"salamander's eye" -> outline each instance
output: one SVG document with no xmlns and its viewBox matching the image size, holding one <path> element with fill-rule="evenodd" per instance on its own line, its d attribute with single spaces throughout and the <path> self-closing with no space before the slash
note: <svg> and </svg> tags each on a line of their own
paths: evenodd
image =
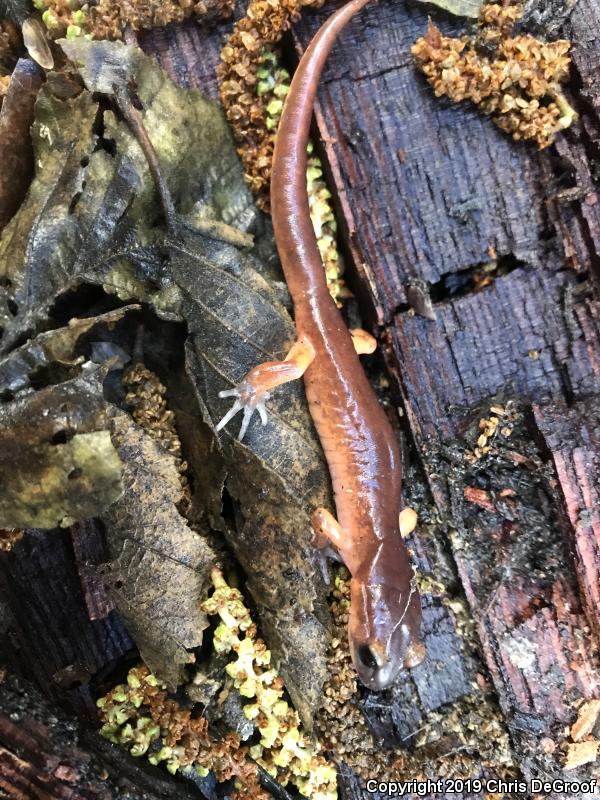
<svg viewBox="0 0 600 800">
<path fill-rule="evenodd" d="M 379 666 L 376 658 L 370 647 L 367 645 L 361 645 L 358 649 L 357 653 L 360 660 L 364 666 L 370 669 L 375 669 Z"/>
</svg>

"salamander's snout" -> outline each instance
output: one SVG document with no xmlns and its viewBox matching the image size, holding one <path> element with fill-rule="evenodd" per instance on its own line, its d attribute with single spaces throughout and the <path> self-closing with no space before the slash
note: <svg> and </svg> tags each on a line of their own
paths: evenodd
<svg viewBox="0 0 600 800">
<path fill-rule="evenodd" d="M 391 684 L 396 676 L 397 670 L 388 658 L 384 648 L 378 641 L 356 645 L 352 649 L 353 660 L 361 682 L 369 689 L 376 691 L 386 688 Z"/>
<path fill-rule="evenodd" d="M 423 645 L 418 641 L 421 618 L 420 602 L 417 593 L 408 591 L 403 595 L 395 588 L 390 588 L 383 585 L 369 585 L 353 580 L 351 584 L 351 600 L 349 634 L 350 649 L 354 665 L 361 682 L 368 688 L 374 691 L 382 690 L 392 685 L 402 666 L 413 667 L 423 660 L 425 653 Z"/>
</svg>

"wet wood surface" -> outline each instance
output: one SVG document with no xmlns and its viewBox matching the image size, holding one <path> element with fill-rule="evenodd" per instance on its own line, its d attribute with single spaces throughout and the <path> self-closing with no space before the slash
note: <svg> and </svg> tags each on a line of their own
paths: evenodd
<svg viewBox="0 0 600 800">
<path fill-rule="evenodd" d="M 126 671 L 126 657 L 134 652 L 134 646 L 116 612 L 95 620 L 90 618 L 77 569 L 69 530 L 52 531 L 28 531 L 9 553 L 3 553 L 0 559 L 0 571 L 2 634 L 2 657 L 3 665 L 33 681 L 48 697 L 61 702 L 75 712 L 96 723 L 95 699 L 106 674 L 114 675 L 114 671 L 122 662 Z"/>
<path fill-rule="evenodd" d="M 600 423 L 597 410 L 600 391 L 600 201 L 597 190 L 600 131 L 600 9 L 594 0 L 581 0 L 561 33 L 575 41 L 572 91 L 580 120 L 545 153 L 511 140 L 471 108 L 436 99 L 412 66 L 409 47 L 425 30 L 428 11 L 398 3 L 373 4 L 343 34 L 326 67 L 315 116 L 318 139 L 336 204 L 349 279 L 365 322 L 378 333 L 414 464 L 425 486 L 415 499 L 409 485 L 406 495 L 434 525 L 426 526 L 411 541 L 421 573 L 441 580 L 466 601 L 474 622 L 474 639 L 465 651 L 452 609 L 433 592 L 425 592 L 425 638 L 430 662 L 404 687 L 365 710 L 382 739 L 393 746 L 412 737 L 426 711 L 442 709 L 470 694 L 480 668 L 489 676 L 511 738 L 517 765 L 524 777 L 565 777 L 560 744 L 582 698 L 599 697 L 600 527 L 599 517 Z M 3 580 L 15 587 L 5 602 L 12 632 L 9 664 L 31 677 L 49 696 L 66 696 L 79 711 L 91 710 L 91 679 L 125 658 L 132 645 L 113 612 L 90 622 L 67 534 L 57 534 L 52 550 L 41 535 L 30 533 L 0 565 Z M 180 85 L 197 87 L 217 98 L 215 67 L 229 23 L 208 31 L 189 23 L 139 35 L 139 41 Z M 425 319 L 409 311 L 407 289 L 417 279 L 431 290 L 435 319 Z M 300 53 L 333 6 L 306 16 L 294 31 L 295 52 Z M 341 788 L 347 797 L 364 797 L 359 781 L 344 772 Z M 491 417 L 497 420 L 487 453 L 477 455 L 478 441 Z M 59 687 L 75 664 L 83 667 L 71 686 Z M 566 777 L 589 778 L 597 767 L 588 766 Z M 458 23 L 435 17 L 446 32 L 458 31 Z M 20 605 L 27 588 L 31 598 L 26 609 Z M 481 288 L 481 268 L 491 280 Z M 542 739 L 554 744 L 542 752 Z"/>
</svg>

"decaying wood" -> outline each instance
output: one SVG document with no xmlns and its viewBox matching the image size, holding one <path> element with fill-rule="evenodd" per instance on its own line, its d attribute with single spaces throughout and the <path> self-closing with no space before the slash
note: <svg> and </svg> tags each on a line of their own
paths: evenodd
<svg viewBox="0 0 600 800">
<path fill-rule="evenodd" d="M 176 800 L 191 800 L 202 796 L 199 792 L 168 779 L 160 769 L 132 759 L 127 752 L 110 745 L 98 734 L 84 730 L 72 719 L 43 699 L 31 685 L 10 676 L 0 683 L 0 796 L 16 800 L 63 800 L 67 798 L 93 800 L 116 800 L 124 797 L 133 800 Z"/>
<path fill-rule="evenodd" d="M 600 635 L 600 412 L 596 400 L 575 403 L 570 409 L 562 404 L 534 405 L 535 422 L 552 457 L 568 522 L 568 544 L 575 557 L 575 564 L 581 598 L 591 627 Z"/>
<path fill-rule="evenodd" d="M 68 529 L 53 531 L 28 531 L 0 561 L 0 598 L 9 611 L 9 621 L 3 627 L 1 642 L 2 657 L 5 665 L 30 679 L 49 697 L 59 700 L 80 713 L 96 718 L 95 694 L 105 675 L 115 668 L 134 647 L 119 617 L 113 611 L 103 620 L 93 620 L 89 618 L 76 568 Z"/>
<path fill-rule="evenodd" d="M 72 526 L 70 530 L 75 558 L 87 609 L 88 616 L 90 620 L 104 619 L 115 608 L 114 603 L 109 597 L 101 577 L 97 573 L 97 566 L 108 560 L 101 526 L 98 521 L 91 519 L 82 521 Z"/>
<path fill-rule="evenodd" d="M 580 120 L 546 153 L 512 141 L 473 109 L 436 99 L 410 63 L 410 46 L 425 30 L 427 15 L 420 8 L 389 3 L 374 4 L 342 36 L 327 65 L 316 111 L 317 128 L 338 208 L 342 243 L 353 267 L 350 279 L 365 319 L 379 326 L 386 361 L 402 402 L 405 423 L 434 505 L 430 509 L 424 487 L 406 486 L 425 521 L 442 520 L 410 541 L 421 573 L 451 586 L 460 583 L 475 622 L 476 637 L 466 643 L 448 603 L 425 590 L 424 629 L 429 658 L 401 687 L 364 705 L 374 733 L 389 746 L 410 744 L 428 711 L 442 710 L 470 694 L 478 675 L 477 647 L 490 677 L 512 739 L 516 764 L 526 777 L 563 777 L 564 738 L 581 699 L 598 697 L 599 525 L 598 521 L 600 354 L 600 205 L 595 182 L 600 134 L 600 80 L 597 69 L 600 40 L 600 10 L 594 0 L 580 0 L 573 15 L 571 3 L 527 3 L 531 20 L 539 29 L 573 38 L 573 88 Z M 113 614 L 92 623 L 85 617 L 78 581 L 64 533 L 49 542 L 32 532 L 0 564 L 14 621 L 9 661 L 56 697 L 55 673 L 81 661 L 92 676 L 123 656 L 131 645 Z M 209 32 L 188 24 L 140 35 L 140 42 L 182 86 L 198 86 L 216 98 L 215 66 L 226 25 Z M 430 288 L 435 319 L 416 317 L 408 310 L 408 286 L 418 279 Z M 305 18 L 295 31 L 297 49 L 302 51 L 330 9 Z M 341 778 L 345 797 L 363 797 L 362 784 L 345 771 Z M 497 418 L 497 431 L 476 452 L 491 417 Z M 439 18 L 445 32 L 458 32 L 462 23 Z M 492 280 L 482 289 L 477 276 L 482 265 Z M 589 766 L 568 775 L 573 779 L 594 774 Z M 59 564 L 63 581 L 49 581 Z"/>
<path fill-rule="evenodd" d="M 549 152 L 539 153 L 506 137 L 470 108 L 437 101 L 410 65 L 409 46 L 423 32 L 424 20 L 415 10 L 401 14 L 388 3 L 366 9 L 364 23 L 346 30 L 327 67 L 316 117 L 346 227 L 346 241 L 362 287 L 368 286 L 374 320 L 381 324 L 388 365 L 397 378 L 410 433 L 418 448 L 441 519 L 457 533 L 450 538 L 455 562 L 477 626 L 484 654 L 525 776 L 561 774 L 564 755 L 557 746 L 577 698 L 598 696 L 598 645 L 588 619 L 598 611 L 590 584 L 597 583 L 598 552 L 588 553 L 593 534 L 578 525 L 576 543 L 588 549 L 587 558 L 576 557 L 579 589 L 559 526 L 574 490 L 584 508 L 595 499 L 584 484 L 592 478 L 590 463 L 575 473 L 575 449 L 583 447 L 583 427 L 572 427 L 572 450 L 550 445 L 557 470 L 560 458 L 569 460 L 562 495 L 542 456 L 534 453 L 526 425 L 483 465 L 465 467 L 466 445 L 475 447 L 481 432 L 478 421 L 489 417 L 496 398 L 520 400 L 526 410 L 531 403 L 566 404 L 600 395 L 598 299 L 586 295 L 585 278 L 597 283 L 600 206 L 592 178 L 599 134 L 597 61 L 600 15 L 594 3 L 581 1 L 567 31 L 579 43 L 574 50 L 574 70 L 580 82 L 576 103 L 582 118 Z M 416 278 L 429 283 L 434 301 L 435 321 L 413 316 L 406 311 L 406 288 Z M 299 27 L 296 43 L 303 48 L 324 17 L 322 12 Z M 477 292 L 477 266 L 486 264 L 495 281 Z M 539 741 L 544 734 L 553 742 L 550 754 L 540 752 Z"/>
</svg>

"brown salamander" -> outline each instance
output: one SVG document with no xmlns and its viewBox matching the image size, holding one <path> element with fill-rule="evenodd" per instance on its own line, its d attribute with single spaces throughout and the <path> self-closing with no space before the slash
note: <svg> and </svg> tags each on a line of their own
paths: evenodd
<svg viewBox="0 0 600 800">
<path fill-rule="evenodd" d="M 217 426 L 218 431 L 241 409 L 244 413 L 239 438 L 243 438 L 254 409 L 266 423 L 265 399 L 274 387 L 303 376 L 310 410 L 327 460 L 334 490 L 337 519 L 326 509 L 317 509 L 312 515 L 316 546 L 333 545 L 352 574 L 349 636 L 352 658 L 361 681 L 375 691 L 391 685 L 403 663 L 414 664 L 422 653 L 419 637 L 421 610 L 408 552 L 401 535 L 401 464 L 397 438 L 369 383 L 357 355 L 365 350 L 363 337 L 353 337 L 329 293 L 317 243 L 310 217 L 306 186 L 307 146 L 313 106 L 321 71 L 338 33 L 369 0 L 352 0 L 330 17 L 313 39 L 294 74 L 278 130 L 271 181 L 271 202 L 275 237 L 289 291 L 293 299 L 298 339 L 283 362 L 269 362 L 253 368 L 236 388 L 222 392 L 220 396 L 236 396 L 234 405 Z M 402 527 L 414 516 L 410 511 Z"/>
</svg>

